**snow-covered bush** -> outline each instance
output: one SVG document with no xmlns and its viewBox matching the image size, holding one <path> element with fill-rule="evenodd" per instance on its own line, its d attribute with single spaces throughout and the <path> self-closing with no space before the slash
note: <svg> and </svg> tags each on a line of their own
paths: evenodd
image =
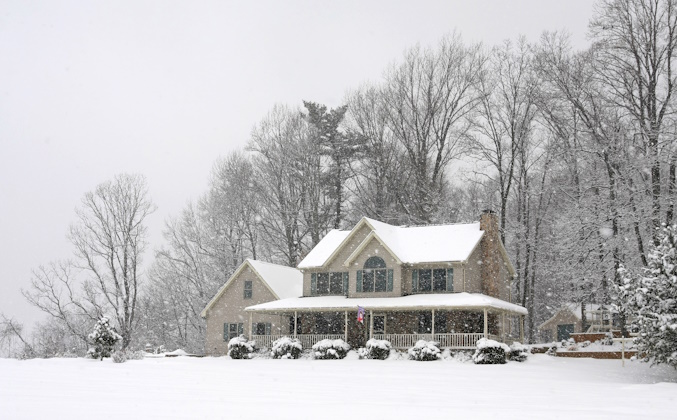
<svg viewBox="0 0 677 420">
<path fill-rule="evenodd" d="M 278 339 L 273 343 L 271 352 L 271 356 L 276 359 L 298 359 L 301 354 L 302 350 L 302 345 L 299 340 L 285 336 Z"/>
<path fill-rule="evenodd" d="M 112 359 L 114 363 L 124 363 L 128 360 L 126 351 L 122 351 L 118 350 L 119 351 L 114 351 L 111 355 Z"/>
<path fill-rule="evenodd" d="M 391 343 L 389 341 L 385 340 L 369 339 L 366 344 L 366 352 L 365 356 L 369 359 L 374 359 L 383 360 L 387 359 L 390 354 L 392 347 Z"/>
<path fill-rule="evenodd" d="M 477 341 L 476 350 L 473 356 L 473 362 L 476 364 L 506 364 L 506 355 L 510 353 L 510 349 L 506 344 L 484 338 Z"/>
<path fill-rule="evenodd" d="M 418 340 L 412 348 L 408 350 L 409 359 L 413 360 L 424 361 L 431 361 L 440 359 L 442 355 L 437 342 L 431 341 L 422 340 Z"/>
<path fill-rule="evenodd" d="M 343 359 L 351 348 L 344 340 L 338 339 L 334 340 L 324 339 L 312 346 L 314 359 Z"/>
<path fill-rule="evenodd" d="M 254 352 L 254 343 L 247 340 L 243 334 L 230 340 L 228 346 L 228 355 L 233 359 L 249 359 L 252 352 Z"/>
<path fill-rule="evenodd" d="M 510 354 L 509 359 L 512 361 L 522 362 L 526 360 L 530 352 L 529 347 L 518 342 L 514 342 L 510 347 Z"/>
<path fill-rule="evenodd" d="M 618 268 L 622 284 L 615 288 L 617 306 L 621 315 L 625 314 L 633 318 L 632 329 L 637 331 L 638 335 L 635 341 L 639 355 L 644 355 L 644 360 L 657 364 L 664 363 L 677 368 L 677 236 L 675 232 L 677 225 L 664 227 L 660 237 L 658 246 L 653 247 L 648 256 L 648 266 L 642 269 L 642 273 L 632 273 L 624 267 Z"/>
<path fill-rule="evenodd" d="M 101 361 L 105 357 L 109 357 L 116 343 L 122 338 L 110 324 L 109 318 L 103 315 L 97 322 L 94 328 L 94 331 L 88 335 L 88 339 L 92 346 L 88 351 L 87 355 L 95 359 L 100 358 Z"/>
<path fill-rule="evenodd" d="M 605 337 L 600 340 L 600 344 L 607 346 L 609 346 L 613 345 L 613 333 L 609 332 L 607 332 L 606 334 L 605 332 Z"/>
<path fill-rule="evenodd" d="M 584 348 L 587 347 L 591 345 L 591 342 L 588 340 L 586 340 L 580 343 L 580 347 Z"/>
</svg>

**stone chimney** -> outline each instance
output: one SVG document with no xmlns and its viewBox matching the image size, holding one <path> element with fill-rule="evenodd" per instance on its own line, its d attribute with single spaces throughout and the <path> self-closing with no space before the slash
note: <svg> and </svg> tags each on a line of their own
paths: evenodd
<svg viewBox="0 0 677 420">
<path fill-rule="evenodd" d="M 500 298 L 500 294 L 499 283 L 501 279 L 501 267 L 503 263 L 503 258 L 499 248 L 500 240 L 498 218 L 493 210 L 484 210 L 480 217 L 480 230 L 485 232 L 481 241 L 481 277 L 482 293 L 489 296 Z"/>
</svg>

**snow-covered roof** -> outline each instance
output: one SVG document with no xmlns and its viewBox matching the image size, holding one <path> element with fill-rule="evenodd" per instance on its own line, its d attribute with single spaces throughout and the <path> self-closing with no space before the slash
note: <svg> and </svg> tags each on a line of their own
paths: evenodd
<svg viewBox="0 0 677 420">
<path fill-rule="evenodd" d="M 351 231 L 331 230 L 297 267 L 302 268 L 322 267 L 327 262 L 337 249 L 347 242 L 352 233 L 357 231 L 362 225 L 366 224 L 371 228 L 372 232 L 394 256 L 403 263 L 426 263 L 439 262 L 466 261 L 481 239 L 484 233 L 479 227 L 479 223 L 407 227 L 395 226 L 364 217 Z M 371 234 L 365 241 L 371 240 Z"/>
<path fill-rule="evenodd" d="M 335 229 L 333 229 L 321 240 L 301 262 L 298 266 L 298 268 L 319 267 L 323 265 L 331 255 L 351 232 L 352 231 L 342 231 Z"/>
<path fill-rule="evenodd" d="M 247 260 L 254 270 L 268 285 L 278 297 L 280 299 L 284 299 L 301 296 L 302 295 L 303 275 L 300 271 L 292 267 L 284 266 L 256 260 L 248 259 Z"/>
<path fill-rule="evenodd" d="M 527 311 L 524 307 L 478 293 L 467 293 L 426 294 L 419 294 L 397 297 L 373 298 L 349 298 L 342 296 L 300 297 L 273 301 L 251 306 L 244 309 L 248 311 L 273 312 L 284 312 L 298 310 L 314 311 L 329 310 L 356 310 L 358 306 L 362 307 L 368 310 L 403 310 L 426 309 L 497 309 L 526 316 Z"/>
<path fill-rule="evenodd" d="M 217 301 L 227 288 L 241 272 L 246 267 L 250 267 L 255 274 L 260 278 L 277 299 L 284 299 L 301 296 L 303 284 L 303 274 L 295 268 L 265 262 L 251 259 L 246 259 L 217 292 L 205 307 L 201 313 L 202 318 L 206 317 L 208 309 Z"/>
</svg>

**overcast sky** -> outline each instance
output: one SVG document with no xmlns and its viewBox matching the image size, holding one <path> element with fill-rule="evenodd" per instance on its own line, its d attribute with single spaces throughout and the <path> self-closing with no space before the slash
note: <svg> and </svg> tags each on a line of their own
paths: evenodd
<svg viewBox="0 0 677 420">
<path fill-rule="evenodd" d="M 149 220 L 152 249 L 161 245 L 163 222 L 205 191 L 212 163 L 219 157 L 246 144 L 250 130 L 276 102 L 300 106 L 305 99 L 337 107 L 348 89 L 379 79 L 384 69 L 414 44 L 431 45 L 455 29 L 467 40 L 493 45 L 522 34 L 535 41 L 544 30 L 569 30 L 576 47 L 585 47 L 587 22 L 593 12 L 591 0 L 558 0 L 322 1 L 50 1 L 0 1 L 0 311 L 30 325 L 41 316 L 26 303 L 19 290 L 30 283 L 31 268 L 73 255 L 65 234 L 83 194 L 119 172 L 141 173 L 147 177 L 151 195 L 159 210 Z"/>
</svg>

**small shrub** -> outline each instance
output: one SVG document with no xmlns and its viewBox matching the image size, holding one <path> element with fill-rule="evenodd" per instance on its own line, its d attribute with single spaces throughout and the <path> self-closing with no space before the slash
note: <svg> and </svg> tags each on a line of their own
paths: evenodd
<svg viewBox="0 0 677 420">
<path fill-rule="evenodd" d="M 312 347 L 314 358 L 322 360 L 331 359 L 344 359 L 351 347 L 344 341 L 340 339 L 332 340 L 326 339 L 318 342 Z"/>
<path fill-rule="evenodd" d="M 366 344 L 366 358 L 370 359 L 374 359 L 383 360 L 387 359 L 390 354 L 392 347 L 391 343 L 389 341 L 385 340 L 369 339 Z"/>
<path fill-rule="evenodd" d="M 128 350 L 126 355 L 128 360 L 140 360 L 144 359 L 145 355 L 145 353 L 143 350 L 131 351 Z"/>
<path fill-rule="evenodd" d="M 609 346 L 613 345 L 613 333 L 609 332 L 607 332 L 606 334 L 605 332 L 605 337 L 600 340 L 600 344 L 602 345 Z"/>
<path fill-rule="evenodd" d="M 271 352 L 271 356 L 276 359 L 298 359 L 302 352 L 302 345 L 299 340 L 290 338 L 285 336 L 278 339 L 273 343 Z"/>
<path fill-rule="evenodd" d="M 88 340 L 93 346 L 88 350 L 87 355 L 92 358 L 103 360 L 104 357 L 109 357 L 116 343 L 122 338 L 110 324 L 109 318 L 103 315 L 97 322 L 92 333 L 88 335 Z"/>
<path fill-rule="evenodd" d="M 510 354 L 509 358 L 511 361 L 524 362 L 527 358 L 529 354 L 529 347 L 522 344 L 518 342 L 514 342 L 510 347 Z"/>
<path fill-rule="evenodd" d="M 238 336 L 240 337 L 235 337 L 229 341 L 228 348 L 228 355 L 233 359 L 249 359 L 252 352 L 254 352 L 254 343 L 247 340 L 243 335 Z"/>
<path fill-rule="evenodd" d="M 431 361 L 440 359 L 443 356 L 436 342 L 432 341 L 418 340 L 412 348 L 408 350 L 409 359 L 413 360 L 424 361 Z"/>
<path fill-rule="evenodd" d="M 546 352 L 546 354 L 551 356 L 555 356 L 557 352 L 557 343 L 553 342 Z"/>
<path fill-rule="evenodd" d="M 114 363 L 124 363 L 128 360 L 127 353 L 126 351 L 114 351 L 111 355 L 112 358 Z"/>
<path fill-rule="evenodd" d="M 473 356 L 473 362 L 476 364 L 506 364 L 506 354 L 510 354 L 510 349 L 506 344 L 484 338 L 477 341 L 477 348 Z"/>
</svg>

